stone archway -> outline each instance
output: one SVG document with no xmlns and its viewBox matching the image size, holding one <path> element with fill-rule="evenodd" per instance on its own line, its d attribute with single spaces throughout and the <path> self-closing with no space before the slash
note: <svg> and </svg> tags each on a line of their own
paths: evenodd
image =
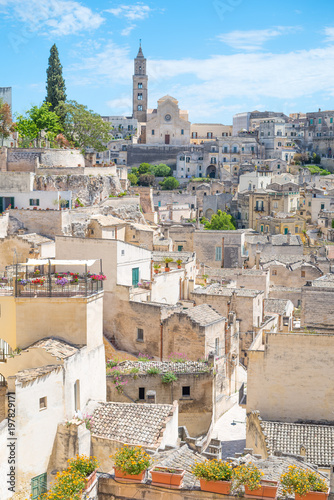
<svg viewBox="0 0 334 500">
<path fill-rule="evenodd" d="M 216 175 L 217 171 L 216 166 L 212 165 L 210 165 L 207 167 L 206 174 L 207 176 L 211 178 L 216 178 Z"/>
</svg>

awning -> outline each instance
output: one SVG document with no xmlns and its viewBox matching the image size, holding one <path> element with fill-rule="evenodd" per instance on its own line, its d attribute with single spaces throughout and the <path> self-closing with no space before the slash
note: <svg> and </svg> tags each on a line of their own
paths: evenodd
<svg viewBox="0 0 334 500">
<path fill-rule="evenodd" d="M 88 265 L 86 266 L 91 266 L 99 260 L 100 259 L 84 260 L 69 260 L 47 259 L 27 259 L 29 260 L 25 263 L 20 263 L 20 265 L 25 266 L 34 266 L 49 265 L 49 262 L 51 266 L 52 265 L 73 266 L 83 266 Z"/>
</svg>

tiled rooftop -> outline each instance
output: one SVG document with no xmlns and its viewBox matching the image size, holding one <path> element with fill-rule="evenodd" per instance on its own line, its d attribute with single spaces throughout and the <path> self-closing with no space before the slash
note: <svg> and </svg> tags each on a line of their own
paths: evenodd
<svg viewBox="0 0 334 500">
<path fill-rule="evenodd" d="M 235 288 L 223 286 L 218 283 L 214 283 L 205 287 L 199 287 L 195 289 L 193 293 L 197 294 L 214 295 L 220 295 L 229 297 L 233 295 L 233 293 L 238 296 L 255 297 L 260 294 L 264 292 L 261 290 L 255 290 L 244 288 Z"/>
<path fill-rule="evenodd" d="M 93 414 L 93 420 L 92 433 L 100 437 L 120 441 L 127 444 L 134 444 L 152 447 L 157 447 L 166 421 L 172 414 L 174 410 L 173 405 L 161 404 L 143 404 L 107 402 L 109 403 L 99 403 Z"/>
<path fill-rule="evenodd" d="M 66 342 L 55 338 L 45 338 L 33 344 L 27 348 L 42 348 L 51 355 L 56 357 L 62 359 L 69 357 L 78 352 L 78 348 L 71 345 Z"/>
<path fill-rule="evenodd" d="M 224 318 L 209 305 L 207 304 L 203 304 L 187 309 L 180 313 L 186 315 L 194 322 L 200 325 L 200 326 L 204 326 L 212 324 L 223 320 Z"/>
<path fill-rule="evenodd" d="M 334 286 L 334 273 L 330 273 L 316 279 L 312 281 L 312 286 L 315 287 L 333 288 Z"/>
<path fill-rule="evenodd" d="M 283 299 L 276 299 L 270 298 L 272 299 L 265 299 L 264 302 L 264 308 L 265 314 L 270 313 L 275 313 L 280 315 L 284 314 L 287 308 L 289 300 Z"/>
<path fill-rule="evenodd" d="M 329 467 L 333 459 L 334 453 L 334 426 L 326 425 L 290 423 L 266 421 L 262 420 L 261 426 L 266 434 L 266 440 L 270 448 L 270 452 L 279 451 L 299 455 L 301 455 L 301 447 L 304 446 L 306 450 L 305 460 L 312 464 L 324 467 Z"/>
<path fill-rule="evenodd" d="M 51 239 L 36 233 L 30 233 L 28 234 L 17 235 L 17 237 L 27 241 L 34 244 L 48 243 L 55 242 Z"/>
<path fill-rule="evenodd" d="M 92 220 L 96 220 L 100 225 L 104 227 L 120 225 L 126 225 L 126 222 L 123 220 L 118 218 L 111 215 L 106 215 L 96 214 L 98 215 L 93 215 L 91 218 Z"/>
<path fill-rule="evenodd" d="M 22 383 L 26 383 L 31 382 L 36 379 L 43 376 L 47 375 L 53 371 L 57 370 L 62 369 L 62 366 L 58 365 L 48 365 L 41 367 L 37 368 L 33 368 L 20 371 L 15 375 L 16 379 L 17 382 Z"/>
</svg>

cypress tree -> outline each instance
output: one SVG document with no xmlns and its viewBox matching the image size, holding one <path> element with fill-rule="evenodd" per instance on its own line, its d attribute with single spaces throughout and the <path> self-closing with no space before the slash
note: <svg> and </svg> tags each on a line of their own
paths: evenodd
<svg viewBox="0 0 334 500">
<path fill-rule="evenodd" d="M 66 91 L 65 82 L 62 75 L 62 66 L 60 62 L 58 50 L 55 43 L 50 50 L 50 54 L 48 62 L 47 75 L 47 86 L 46 84 L 47 95 L 45 101 L 51 104 L 50 110 L 54 111 L 57 106 L 62 102 L 66 101 Z"/>
</svg>

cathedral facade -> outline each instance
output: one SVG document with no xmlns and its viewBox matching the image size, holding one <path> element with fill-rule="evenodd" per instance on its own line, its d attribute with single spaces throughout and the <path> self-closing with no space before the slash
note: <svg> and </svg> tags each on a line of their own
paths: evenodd
<svg viewBox="0 0 334 500">
<path fill-rule="evenodd" d="M 179 146 L 190 144 L 190 131 L 191 125 L 188 119 L 188 112 L 179 109 L 178 102 L 175 98 L 167 95 L 158 100 L 158 105 L 156 109 L 148 109 L 148 76 L 146 73 L 146 61 L 140 45 L 137 56 L 134 61 L 133 90 L 133 118 L 138 119 L 138 129 L 140 129 L 140 134 L 138 142 L 142 144 Z"/>
</svg>

